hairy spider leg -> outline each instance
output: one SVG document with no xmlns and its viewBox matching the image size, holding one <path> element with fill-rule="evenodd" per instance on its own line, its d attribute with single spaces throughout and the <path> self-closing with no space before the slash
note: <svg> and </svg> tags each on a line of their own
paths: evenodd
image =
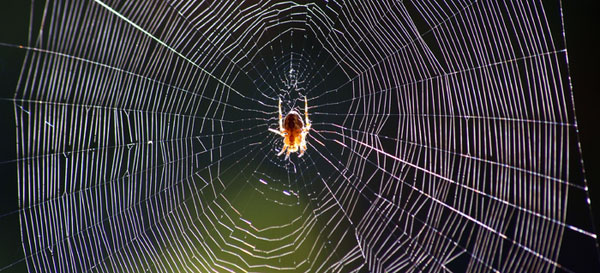
<svg viewBox="0 0 600 273">
<path fill-rule="evenodd" d="M 282 115 L 281 102 L 281 98 L 279 98 L 279 102 L 278 106 L 279 112 L 279 126 L 280 132 L 282 132 L 283 134 L 284 131 L 282 117 L 283 119 Z"/>
<path fill-rule="evenodd" d="M 268 128 L 268 130 L 281 136 L 285 136 L 284 130 L 283 127 L 283 123 L 282 119 L 283 119 L 282 115 L 281 104 L 281 98 L 279 98 L 278 110 L 279 112 L 279 122 L 278 120 L 279 126 L 279 131 L 276 131 L 278 130 L 272 128 Z"/>
<path fill-rule="evenodd" d="M 300 152 L 298 157 L 302 157 L 304 153 L 304 152 L 307 148 L 306 143 L 306 135 L 307 135 L 309 131 L 311 126 L 308 116 L 308 108 L 307 99 L 305 96 L 305 125 L 303 128 L 301 133 L 302 137 L 302 141 L 299 148 Z"/>
<path fill-rule="evenodd" d="M 308 116 L 308 108 L 307 99 L 305 96 L 305 127 L 307 132 L 310 128 L 310 122 Z"/>
<path fill-rule="evenodd" d="M 281 98 L 279 98 L 278 105 L 278 109 L 279 115 L 278 119 L 279 127 L 279 131 L 270 127 L 268 130 L 279 135 L 283 137 L 288 134 L 284 131 L 283 124 L 283 118 L 281 106 Z M 287 149 L 288 151 L 286 157 L 286 158 L 289 157 L 289 153 L 290 153 L 288 145 L 287 145 L 284 140 L 284 145 L 280 152 L 279 151 L 278 156 L 282 155 Z"/>
<path fill-rule="evenodd" d="M 288 150 L 286 156 L 286 160 L 289 156 L 290 152 L 287 144 L 284 143 L 284 145 L 280 152 L 279 151 L 278 156 L 280 156 L 287 150 Z"/>
</svg>

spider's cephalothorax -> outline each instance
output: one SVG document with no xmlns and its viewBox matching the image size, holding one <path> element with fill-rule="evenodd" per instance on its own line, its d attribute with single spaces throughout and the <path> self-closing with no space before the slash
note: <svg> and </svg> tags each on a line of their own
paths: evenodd
<svg viewBox="0 0 600 273">
<path fill-rule="evenodd" d="M 299 157 L 303 155 L 307 148 L 306 142 L 306 138 L 311 126 L 308 116 L 308 107 L 306 97 L 305 98 L 305 122 L 303 122 L 300 114 L 292 110 L 283 119 L 281 107 L 281 98 L 279 101 L 279 130 L 269 128 L 269 130 L 283 137 L 284 146 L 278 155 L 282 155 L 287 149 L 286 158 L 287 159 L 291 153 L 299 151 Z"/>
</svg>

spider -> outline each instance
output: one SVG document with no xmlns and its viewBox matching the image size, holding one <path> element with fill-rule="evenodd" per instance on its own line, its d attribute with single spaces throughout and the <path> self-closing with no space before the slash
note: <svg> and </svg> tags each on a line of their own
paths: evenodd
<svg viewBox="0 0 600 273">
<path fill-rule="evenodd" d="M 290 111 L 283 120 L 281 105 L 281 99 L 279 99 L 279 130 L 270 128 L 268 130 L 281 136 L 284 138 L 284 144 L 282 149 L 278 154 L 278 156 L 282 155 L 287 149 L 286 158 L 288 160 L 290 153 L 299 152 L 299 158 L 303 155 L 307 148 L 306 141 L 306 137 L 311 127 L 308 117 L 308 109 L 307 100 L 305 96 L 305 122 L 303 122 L 299 113 L 293 110 Z"/>
</svg>

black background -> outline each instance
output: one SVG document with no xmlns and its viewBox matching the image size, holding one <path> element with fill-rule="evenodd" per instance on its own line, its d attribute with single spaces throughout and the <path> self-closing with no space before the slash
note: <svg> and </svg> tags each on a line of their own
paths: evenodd
<svg viewBox="0 0 600 273">
<path fill-rule="evenodd" d="M 600 22 L 595 8 L 583 1 L 564 1 L 563 7 L 569 66 L 579 132 L 580 141 L 588 187 L 592 202 L 592 212 L 597 235 L 600 228 L 600 186 L 598 183 L 599 171 L 599 138 L 600 117 L 598 96 L 600 75 L 598 51 Z"/>
</svg>

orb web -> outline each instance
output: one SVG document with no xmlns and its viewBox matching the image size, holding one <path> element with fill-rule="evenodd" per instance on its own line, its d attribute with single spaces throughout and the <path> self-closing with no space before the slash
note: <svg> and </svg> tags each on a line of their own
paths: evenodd
<svg viewBox="0 0 600 273">
<path fill-rule="evenodd" d="M 589 217 L 574 217 L 590 207 L 582 172 L 559 3 L 484 1 L 285 1 L 97 1 L 32 3 L 31 43 L 21 46 L 27 52 L 14 100 L 17 138 L 21 233 L 24 256 L 14 263 L 26 263 L 29 272 L 553 272 L 576 272 L 587 262 L 567 254 L 579 246 L 598 251 Z M 285 109 L 301 109 L 306 95 L 312 127 L 305 156 L 277 157 L 283 139 L 267 131 L 277 126 L 277 102 L 282 99 Z"/>
</svg>

